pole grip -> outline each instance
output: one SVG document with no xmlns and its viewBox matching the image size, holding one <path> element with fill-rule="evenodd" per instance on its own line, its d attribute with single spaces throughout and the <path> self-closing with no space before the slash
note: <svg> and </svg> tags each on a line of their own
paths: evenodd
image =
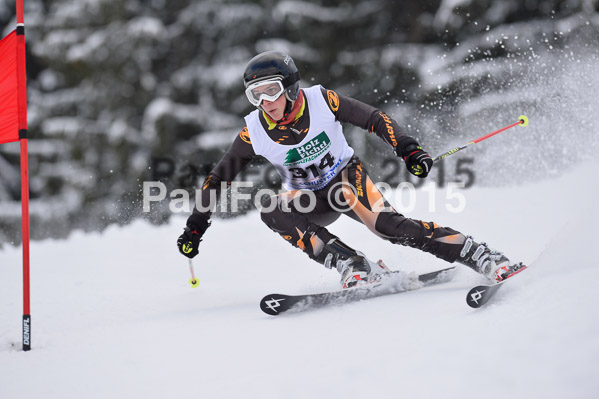
<svg viewBox="0 0 599 399">
<path fill-rule="evenodd" d="M 453 149 L 448 151 L 445 153 L 438 156 L 433 159 L 434 164 L 435 163 L 446 158 L 447 157 L 465 148 L 467 146 L 462 146 L 464 147 L 457 147 Z"/>
</svg>

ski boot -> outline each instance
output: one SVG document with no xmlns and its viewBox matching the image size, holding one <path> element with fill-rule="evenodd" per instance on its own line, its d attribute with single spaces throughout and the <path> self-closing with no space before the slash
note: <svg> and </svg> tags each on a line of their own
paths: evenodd
<svg viewBox="0 0 599 399">
<path fill-rule="evenodd" d="M 477 243 L 473 241 L 472 237 L 468 236 L 460 253 L 460 257 L 456 260 L 460 263 L 469 267 L 493 281 L 497 283 L 501 282 L 510 277 L 518 273 L 527 267 L 521 263 L 512 264 L 509 259 L 499 252 L 490 248 L 484 243 Z"/>
<path fill-rule="evenodd" d="M 354 250 L 338 239 L 335 238 L 327 243 L 315 260 L 319 262 L 329 269 L 335 268 L 341 275 L 341 284 L 343 288 L 350 288 L 368 282 L 368 277 L 377 274 L 387 273 L 391 270 L 380 261 L 377 263 L 372 262 L 365 257 L 363 253 Z"/>
</svg>

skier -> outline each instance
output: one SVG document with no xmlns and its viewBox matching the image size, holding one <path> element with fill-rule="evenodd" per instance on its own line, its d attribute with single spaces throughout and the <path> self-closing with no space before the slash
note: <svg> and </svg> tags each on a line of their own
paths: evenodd
<svg viewBox="0 0 599 399">
<path fill-rule="evenodd" d="M 298 69 L 290 56 L 280 52 L 268 51 L 258 55 L 249 61 L 243 75 L 247 98 L 257 109 L 245 117 L 246 124 L 227 152 L 207 177 L 197 200 L 205 211 L 195 208 L 177 242 L 180 252 L 191 259 L 198 254 L 198 246 L 210 223 L 211 212 L 217 204 L 210 204 L 211 191 L 218 198 L 222 181 L 229 182 L 257 155 L 265 157 L 277 170 L 287 191 L 262 201 L 261 218 L 268 227 L 313 259 L 328 268 L 335 268 L 340 274 L 343 288 L 355 286 L 372 274 L 389 271 L 382 263 L 374 263 L 329 232 L 326 227 L 343 213 L 367 226 L 374 234 L 393 243 L 409 246 L 432 254 L 450 263 L 458 261 L 498 283 L 525 268 L 521 263 L 513 263 L 501 253 L 449 227 L 441 227 L 435 223 L 407 218 L 390 207 L 369 176 L 363 164 L 346 141 L 340 123 L 350 123 L 377 135 L 392 147 L 395 155 L 403 159 L 410 173 L 420 178 L 426 178 L 433 165 L 433 160 L 417 141 L 403 133 L 395 120 L 373 107 L 318 85 L 300 89 Z"/>
</svg>

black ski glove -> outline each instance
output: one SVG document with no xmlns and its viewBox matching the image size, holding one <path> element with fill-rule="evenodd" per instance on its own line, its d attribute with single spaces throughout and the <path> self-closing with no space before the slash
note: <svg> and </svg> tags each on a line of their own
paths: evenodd
<svg viewBox="0 0 599 399">
<path fill-rule="evenodd" d="M 177 246 L 180 252 L 185 256 L 189 258 L 195 257 L 198 253 L 198 249 L 202 236 L 210 225 L 210 221 L 209 221 L 197 214 L 192 214 L 187 221 L 187 227 L 184 228 L 184 233 L 177 239 Z"/>
<path fill-rule="evenodd" d="M 433 164 L 433 160 L 427 152 L 426 152 L 419 146 L 412 144 L 405 148 L 402 155 L 409 172 L 414 175 L 420 178 L 424 178 L 427 177 L 432 168 Z M 400 156 L 399 155 L 396 151 L 396 155 Z"/>
</svg>

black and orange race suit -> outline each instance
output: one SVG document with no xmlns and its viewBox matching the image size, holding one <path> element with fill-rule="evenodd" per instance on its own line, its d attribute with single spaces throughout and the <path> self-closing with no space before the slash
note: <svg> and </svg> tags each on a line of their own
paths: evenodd
<svg viewBox="0 0 599 399">
<path fill-rule="evenodd" d="M 266 225 L 293 245 L 303 250 L 310 258 L 315 259 L 324 245 L 335 238 L 325 227 L 344 214 L 364 224 L 376 235 L 391 242 L 416 248 L 430 253 L 449 262 L 456 261 L 465 240 L 464 235 L 450 228 L 439 226 L 433 222 L 425 222 L 404 217 L 389 205 L 371 179 L 359 158 L 355 155 L 342 172 L 324 188 L 312 192 L 317 202 L 310 203 L 308 196 L 299 191 L 291 191 L 263 200 L 262 219 Z M 394 148 L 398 155 L 405 154 L 405 148 L 419 145 L 414 139 L 401 132 L 396 121 L 378 109 L 330 90 L 322 89 L 322 93 L 331 111 L 339 122 L 352 124 L 374 133 Z M 210 198 L 219 198 L 221 182 L 231 182 L 244 167 L 254 158 L 255 154 L 246 128 L 243 128 L 229 149 L 205 180 L 199 199 L 203 209 L 208 209 Z M 304 112 L 291 123 L 283 124 L 274 123 L 261 113 L 260 122 L 271 139 L 282 145 L 296 145 L 302 141 L 310 125 L 309 107 L 305 107 Z M 194 217 L 210 218 L 211 211 L 200 212 L 196 207 Z M 301 211 L 312 203 L 314 210 L 308 213 Z M 303 95 L 298 100 L 307 101 Z"/>
</svg>

